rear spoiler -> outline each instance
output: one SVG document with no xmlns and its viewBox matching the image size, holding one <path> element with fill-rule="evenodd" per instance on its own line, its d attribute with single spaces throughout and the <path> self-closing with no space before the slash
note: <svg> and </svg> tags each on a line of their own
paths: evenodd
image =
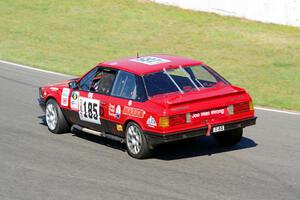
<svg viewBox="0 0 300 200">
<path fill-rule="evenodd" d="M 197 101 L 201 100 L 205 100 L 222 96 L 226 96 L 234 94 L 242 94 L 246 92 L 243 90 L 236 90 L 230 87 L 225 87 L 220 90 L 210 91 L 205 91 L 199 92 L 199 91 L 186 94 L 182 95 L 178 98 L 170 99 L 166 100 L 166 103 L 171 106 L 172 106 L 189 102 Z"/>
</svg>

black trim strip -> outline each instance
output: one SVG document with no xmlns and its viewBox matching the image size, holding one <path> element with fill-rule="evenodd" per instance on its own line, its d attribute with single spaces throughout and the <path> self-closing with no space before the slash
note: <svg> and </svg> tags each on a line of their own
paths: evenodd
<svg viewBox="0 0 300 200">
<path fill-rule="evenodd" d="M 148 140 L 150 144 L 154 145 L 157 144 L 170 142 L 200 136 L 205 135 L 208 129 L 208 127 L 202 127 L 200 128 L 182 132 L 178 132 L 165 135 L 160 134 L 151 132 L 144 132 L 144 133 Z M 215 127 L 219 126 L 224 125 L 224 127 L 225 131 L 230 130 L 241 128 L 244 128 L 248 126 L 255 125 L 257 117 L 255 115 L 255 117 L 248 119 L 231 122 L 218 124 L 212 126 L 212 128 Z"/>
</svg>

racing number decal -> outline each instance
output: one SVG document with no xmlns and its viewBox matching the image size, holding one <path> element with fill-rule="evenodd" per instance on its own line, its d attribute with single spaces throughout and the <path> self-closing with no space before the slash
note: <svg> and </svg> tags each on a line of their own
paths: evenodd
<svg viewBox="0 0 300 200">
<path fill-rule="evenodd" d="M 78 111 L 80 119 L 83 121 L 87 121 L 92 123 L 101 124 L 100 119 L 100 112 L 99 114 L 100 109 L 99 108 L 100 102 L 99 100 L 91 99 L 92 98 L 79 97 L 79 111 Z"/>
<path fill-rule="evenodd" d="M 97 108 L 97 104 L 95 103 L 87 102 L 89 103 L 85 102 L 83 103 L 84 113 L 84 117 L 86 118 L 93 119 L 97 120 L 98 116 L 96 106 Z"/>
</svg>

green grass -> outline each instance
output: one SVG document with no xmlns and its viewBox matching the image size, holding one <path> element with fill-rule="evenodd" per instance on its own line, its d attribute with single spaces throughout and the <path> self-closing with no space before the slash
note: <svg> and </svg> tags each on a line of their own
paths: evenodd
<svg viewBox="0 0 300 200">
<path fill-rule="evenodd" d="M 76 75 L 80 75 L 98 62 L 135 55 L 138 50 L 141 54 L 164 53 L 186 56 L 202 60 L 218 71 L 232 83 L 245 88 L 249 91 L 257 105 L 296 110 L 300 110 L 300 28 L 276 25 L 266 24 L 240 19 L 184 10 L 177 8 L 160 5 L 146 1 L 138 0 L 68 0 L 64 1 L 52 0 L 48 1 L 40 0 L 33 0 L 29 1 L 19 0 L 10 1 L 0 0 L 0 59 L 26 64 L 40 68 Z"/>
</svg>

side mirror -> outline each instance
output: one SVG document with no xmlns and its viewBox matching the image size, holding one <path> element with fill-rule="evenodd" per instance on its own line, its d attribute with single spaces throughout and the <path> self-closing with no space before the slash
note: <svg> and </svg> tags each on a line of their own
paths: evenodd
<svg viewBox="0 0 300 200">
<path fill-rule="evenodd" d="M 69 87 L 70 88 L 74 89 L 77 88 L 77 82 L 78 81 L 74 80 L 68 83 Z"/>
</svg>

